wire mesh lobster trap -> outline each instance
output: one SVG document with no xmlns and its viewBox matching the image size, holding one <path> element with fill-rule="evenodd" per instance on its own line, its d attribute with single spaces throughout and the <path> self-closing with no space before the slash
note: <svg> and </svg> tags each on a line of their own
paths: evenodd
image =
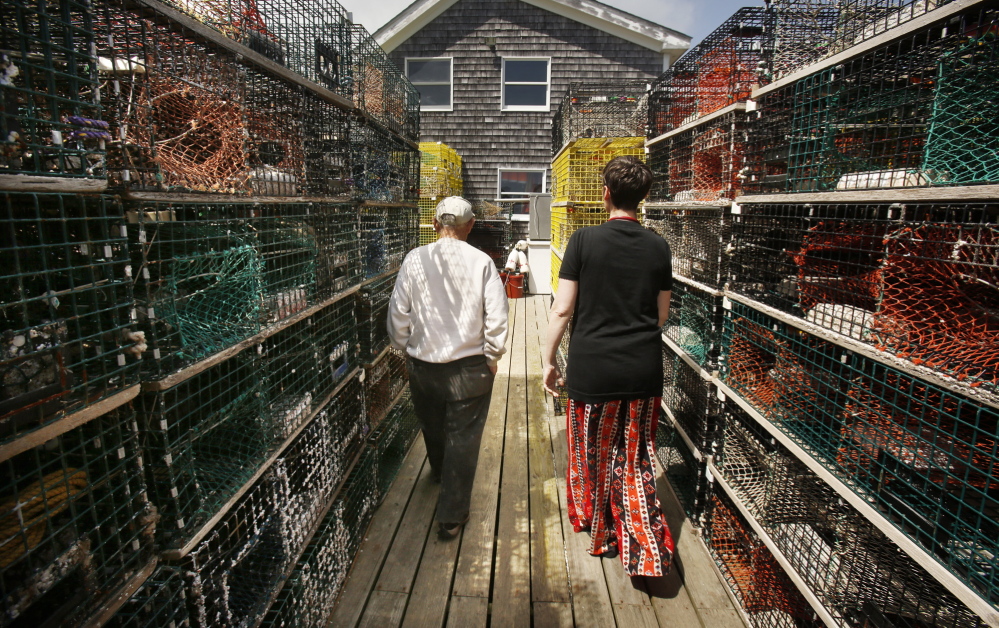
<svg viewBox="0 0 999 628">
<path fill-rule="evenodd" d="M 351 203 L 342 203 L 320 202 L 315 205 L 316 209 L 315 231 L 318 254 L 316 262 L 316 284 L 317 300 L 322 301 L 330 298 L 361 282 L 365 272 L 362 262 L 361 239 L 358 207 Z"/>
<path fill-rule="evenodd" d="M 777 204 L 743 205 L 741 214 L 734 217 L 729 288 L 830 330 L 871 344 L 920 368 L 936 371 L 971 386 L 994 393 L 999 380 L 996 358 L 999 339 L 995 313 L 999 307 L 999 278 L 996 254 L 999 237 L 995 224 L 999 208 L 993 204 L 829 204 L 803 205 Z"/>
<path fill-rule="evenodd" d="M 143 584 L 104 625 L 110 628 L 190 628 L 191 624 L 187 606 L 187 594 L 182 574 L 178 569 L 160 564 L 149 578 Z"/>
<path fill-rule="evenodd" d="M 713 453 L 718 444 L 720 424 L 720 417 L 716 395 L 716 388 L 707 380 L 667 346 L 663 354 L 663 364 L 664 378 L 662 404 L 690 440 L 692 445 L 702 454 L 709 455 Z"/>
<path fill-rule="evenodd" d="M 393 404 L 406 386 L 408 381 L 408 374 L 405 355 L 397 350 L 391 349 L 373 364 L 365 367 L 365 400 L 368 423 L 372 429 L 376 428 L 389 412 Z"/>
<path fill-rule="evenodd" d="M 466 242 L 472 246 L 486 253 L 500 269 L 504 267 L 513 242 L 512 237 L 511 221 L 507 219 L 477 219 L 468 236 Z"/>
<path fill-rule="evenodd" d="M 764 192 L 791 192 L 979 184 L 999 181 L 999 155 L 991 147 L 999 137 L 991 95 L 999 83 L 999 54 L 994 31 L 999 21 L 999 13 L 987 6 L 959 14 L 953 19 L 927 28 L 806 77 L 760 98 L 760 119 L 750 125 L 746 176 L 755 184 L 750 188 Z"/>
<path fill-rule="evenodd" d="M 433 202 L 432 210 L 440 199 L 444 197 L 462 194 L 463 190 L 462 159 L 454 149 L 441 142 L 420 142 L 420 182 L 421 224 L 431 224 L 433 215 L 424 216 L 423 209 L 425 199 Z"/>
<path fill-rule="evenodd" d="M 389 346 L 389 339 L 386 327 L 389 301 L 393 291 L 398 273 L 392 274 L 363 285 L 357 295 L 356 303 L 358 324 L 359 352 L 359 359 L 362 364 L 371 364 L 385 348 Z"/>
<path fill-rule="evenodd" d="M 996 431 L 999 420 L 999 411 L 898 370 L 801 332 L 766 315 L 736 304 L 727 319 L 728 360 L 723 371 L 724 380 L 736 391 L 861 495 L 875 503 L 896 525 L 992 602 L 997 599 L 995 577 L 996 536 L 999 531 L 999 503 L 995 499 Z"/>
<path fill-rule="evenodd" d="M 700 201 L 709 202 L 735 198 L 741 190 L 746 139 L 746 126 L 747 114 L 740 110 L 726 113 L 688 130 L 671 135 L 649 147 L 648 162 L 653 171 L 655 183 L 648 200 L 680 202 Z"/>
<path fill-rule="evenodd" d="M 29 2 L 22 0 L 3 0 L 0 9 L 5 18 L 0 26 L 0 134 L 0 174 L 55 175 L 69 177 L 103 177 L 105 173 L 105 146 L 111 137 L 100 111 L 100 99 L 96 84 L 96 65 L 93 52 L 94 38 L 91 5 L 85 1 L 63 2 Z"/>
<path fill-rule="evenodd" d="M 704 517 L 712 490 L 712 484 L 706 473 L 706 466 L 696 458 L 674 425 L 667 418 L 661 418 L 657 426 L 655 446 L 664 477 L 669 483 L 687 517 L 695 527 L 701 527 L 705 524 Z"/>
<path fill-rule="evenodd" d="M 921 565 L 905 554 L 866 518 L 846 503 L 823 481 L 782 447 L 760 426 L 730 400 L 726 402 L 724 449 L 716 459 L 726 480 L 796 571 L 840 625 L 860 625 L 880 617 L 894 625 L 947 626 L 985 626 L 984 622 L 942 586 Z"/>
<path fill-rule="evenodd" d="M 373 430 L 369 438 L 369 446 L 377 452 L 377 472 L 379 501 L 384 497 L 398 473 L 407 454 L 420 431 L 420 426 L 407 387 L 402 397 L 389 412 L 380 425 Z"/>
<path fill-rule="evenodd" d="M 50 194 L 5 194 L 1 197 L 3 218 L 0 230 L 0 252 L 5 260 L 0 275 L 0 441 L 10 440 L 68 413 L 93 404 L 137 382 L 137 358 L 142 354 L 144 338 L 131 320 L 132 298 L 129 264 L 119 205 L 108 198 Z"/>
<path fill-rule="evenodd" d="M 603 190 L 602 172 L 607 162 L 619 156 L 633 156 L 645 161 L 644 137 L 612 137 L 610 138 L 583 138 L 571 141 L 554 159 L 552 165 L 553 182 L 552 187 L 552 203 L 563 201 L 599 204 L 602 208 Z"/>
<path fill-rule="evenodd" d="M 419 92 L 377 42 L 361 25 L 352 25 L 350 59 L 355 105 L 373 119 L 404 139 L 413 142 L 419 142 Z"/>
<path fill-rule="evenodd" d="M 728 277 L 728 267 L 729 257 L 726 251 L 731 235 L 732 224 L 731 211 L 728 205 L 700 205 L 682 206 L 650 203 L 644 205 L 644 225 L 659 234 L 669 243 L 672 256 L 672 269 L 674 274 L 690 279 L 715 289 L 721 289 Z"/>
<path fill-rule="evenodd" d="M 695 362 L 706 369 L 712 369 L 717 365 L 719 357 L 723 319 L 722 296 L 688 284 L 674 277 L 668 319 L 663 327 L 664 334 L 669 338 Z"/>
<path fill-rule="evenodd" d="M 0 510 L 0 589 L 4 611 L 0 625 L 40 626 L 49 621 L 81 626 L 115 592 L 146 565 L 152 554 L 152 538 L 157 518 L 146 495 L 134 412 L 126 405 L 74 428 L 42 444 L 3 461 Z"/>
<path fill-rule="evenodd" d="M 325 626 L 347 576 L 364 534 L 378 503 L 378 487 L 375 467 L 376 451 L 365 449 L 301 557 L 261 625 L 269 627 L 309 627 L 320 628 Z"/>
<path fill-rule="evenodd" d="M 352 178 L 351 183 L 355 197 L 376 201 L 392 202 L 415 201 L 418 197 L 420 160 L 419 151 L 408 143 L 370 123 L 355 120 L 350 131 Z"/>
<path fill-rule="evenodd" d="M 192 615 L 197 625 L 216 626 L 254 625 L 262 620 L 282 585 L 328 511 L 336 488 L 349 468 L 351 450 L 346 446 L 344 424 L 351 423 L 359 430 L 358 422 L 349 417 L 351 409 L 363 416 L 363 406 L 351 401 L 346 387 L 337 400 L 317 416 L 201 542 L 179 563 L 186 576 Z"/>
<path fill-rule="evenodd" d="M 409 206 L 362 205 L 360 209 L 360 234 L 365 278 L 371 278 L 400 267 L 406 254 L 418 245 L 419 229 L 417 209 Z"/>
<path fill-rule="evenodd" d="M 773 36 L 767 27 L 767 10 L 762 7 L 745 7 L 738 10 L 697 45 L 691 48 L 665 72 L 652 83 L 648 107 L 648 137 L 653 138 L 740 101 L 746 100 L 761 81 L 761 70 Z"/>
<path fill-rule="evenodd" d="M 570 83 L 552 121 L 552 156 L 556 155 L 568 142 L 581 138 L 645 136 L 648 116 L 648 83 L 644 80 L 623 80 Z"/>
<path fill-rule="evenodd" d="M 727 497 L 720 491 L 712 495 L 705 538 L 708 547 L 728 586 L 738 600 L 750 623 L 755 628 L 819 628 L 822 623 L 769 550 L 758 537 Z"/>
</svg>

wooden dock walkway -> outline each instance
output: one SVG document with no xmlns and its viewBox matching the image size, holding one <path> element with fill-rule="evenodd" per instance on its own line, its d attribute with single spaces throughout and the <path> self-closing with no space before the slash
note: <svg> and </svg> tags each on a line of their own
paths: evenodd
<svg viewBox="0 0 999 628">
<path fill-rule="evenodd" d="M 541 350 L 547 324 L 547 295 L 511 300 L 509 350 L 500 363 L 483 440 L 473 494 L 470 520 L 459 538 L 445 542 L 437 539 L 434 515 L 437 486 L 431 482 L 422 439 L 418 439 L 371 524 L 332 617 L 331 627 L 414 627 L 592 627 L 653 628 L 659 626 L 745 628 L 700 541 L 692 533 L 666 480 L 659 475 L 660 497 L 677 544 L 677 563 L 662 591 L 651 594 L 625 576 L 619 559 L 600 559 L 587 554 L 588 535 L 574 533 L 566 515 L 565 496 L 566 441 L 564 416 L 554 416 L 551 397 L 546 397 L 541 382 Z"/>
</svg>

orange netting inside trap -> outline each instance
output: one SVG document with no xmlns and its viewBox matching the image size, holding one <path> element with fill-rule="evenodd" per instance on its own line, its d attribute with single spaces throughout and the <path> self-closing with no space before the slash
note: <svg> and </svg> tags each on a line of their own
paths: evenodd
<svg viewBox="0 0 999 628">
<path fill-rule="evenodd" d="M 697 92 L 697 116 L 703 116 L 750 97 L 753 84 L 757 81 L 755 67 L 747 68 L 741 66 L 735 38 L 728 37 L 698 60 Z"/>
<path fill-rule="evenodd" d="M 879 477 L 878 462 L 882 450 L 906 466 L 938 485 L 957 487 L 968 485 L 984 490 L 999 489 L 999 479 L 996 475 L 997 427 L 994 418 L 982 426 L 975 404 L 960 404 L 954 396 L 899 373 L 889 372 L 881 382 L 865 378 L 857 379 L 848 394 L 849 399 L 844 412 L 845 421 L 841 431 L 846 445 L 840 448 L 837 459 L 839 465 L 855 474 L 862 471 L 864 475 Z"/>
<path fill-rule="evenodd" d="M 790 254 L 798 269 L 798 290 L 799 302 L 803 310 L 807 311 L 819 304 L 842 304 L 874 311 L 880 298 L 880 268 L 883 257 L 883 238 L 885 226 L 877 223 L 819 222 L 806 233 L 799 251 Z"/>
<path fill-rule="evenodd" d="M 999 384 L 999 239 L 999 229 L 993 225 L 927 224 L 904 228 L 887 236 L 882 303 L 872 323 L 877 345 L 917 364 L 945 372 L 973 386 Z"/>
<path fill-rule="evenodd" d="M 712 128 L 698 135 L 693 144 L 691 171 L 691 180 L 692 200 L 712 201 L 724 197 L 731 197 L 738 184 L 738 174 L 743 164 L 744 146 L 740 143 L 733 143 L 731 131 L 721 128 Z"/>
<path fill-rule="evenodd" d="M 775 611 L 779 611 L 804 622 L 799 625 L 812 625 L 813 612 L 789 579 L 768 548 L 753 535 L 737 514 L 715 495 L 712 502 L 710 547 L 729 584 L 738 595 L 745 611 L 751 615 Z"/>
<path fill-rule="evenodd" d="M 142 96 L 138 99 L 136 121 L 128 127 L 128 141 L 152 152 L 152 162 L 158 166 L 163 185 L 209 192 L 234 192 L 245 190 L 247 178 L 246 132 L 243 121 L 243 108 L 239 103 L 190 84 L 151 75 Z"/>
<path fill-rule="evenodd" d="M 736 317 L 731 323 L 735 329 L 728 346 L 728 366 L 727 383 L 739 392 L 756 407 L 764 411 L 772 410 L 776 401 L 775 381 L 771 373 L 777 362 L 778 345 L 773 332 L 756 323 L 744 318 Z"/>
</svg>

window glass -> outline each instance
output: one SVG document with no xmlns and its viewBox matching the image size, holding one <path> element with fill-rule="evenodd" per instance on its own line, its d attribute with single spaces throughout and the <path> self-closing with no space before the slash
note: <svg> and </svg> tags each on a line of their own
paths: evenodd
<svg viewBox="0 0 999 628">
<path fill-rule="evenodd" d="M 500 198 L 524 198 L 530 193 L 544 193 L 544 180 L 545 172 L 540 170 L 535 171 L 500 171 Z"/>
<path fill-rule="evenodd" d="M 534 82 L 547 83 L 548 77 L 548 62 L 544 60 L 506 60 L 506 73 L 505 77 L 507 82 Z"/>
<path fill-rule="evenodd" d="M 547 85 L 507 85 L 505 92 L 505 104 L 508 106 L 547 106 Z"/>
<path fill-rule="evenodd" d="M 450 110 L 452 103 L 451 65 L 451 58 L 444 58 L 440 59 L 406 59 L 407 76 L 420 93 L 421 110 Z"/>
<path fill-rule="evenodd" d="M 538 110 L 546 110 L 549 105 L 549 85 L 548 81 L 549 63 L 548 59 L 503 59 L 503 109 Z"/>
</svg>

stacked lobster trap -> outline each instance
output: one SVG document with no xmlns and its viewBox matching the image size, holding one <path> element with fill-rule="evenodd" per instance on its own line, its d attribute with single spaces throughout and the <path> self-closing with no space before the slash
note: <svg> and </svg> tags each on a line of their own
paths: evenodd
<svg viewBox="0 0 999 628">
<path fill-rule="evenodd" d="M 556 155 L 568 142 L 580 138 L 623 137 L 645 136 L 648 104 L 648 84 L 643 80 L 620 80 L 603 83 L 571 83 L 565 94 L 553 119 L 553 133 L 552 154 Z"/>
<path fill-rule="evenodd" d="M 996 432 L 999 421 L 996 369 L 999 299 L 995 163 L 999 132 L 990 115 L 999 79 L 991 69 L 997 58 L 996 9 L 992 3 L 873 3 L 774 2 L 756 13 L 760 30 L 744 28 L 751 10 L 743 9 L 718 31 L 759 38 L 758 69 L 744 101 L 702 116 L 697 107 L 697 73 L 678 62 L 665 77 L 677 87 L 668 99 L 650 98 L 650 155 L 656 180 L 645 223 L 668 241 L 674 256 L 673 308 L 665 329 L 664 422 L 658 448 L 670 482 L 694 524 L 704 524 L 704 538 L 751 626 L 868 625 L 981 626 L 999 623 L 996 535 L 999 531 Z M 714 171 L 716 187 L 700 185 L 694 169 L 720 154 L 697 150 L 695 131 L 723 118 L 740 137 L 740 161 Z M 733 84 L 750 75 L 733 70 Z"/>
<path fill-rule="evenodd" d="M 3 211 L 0 251 L 7 262 L 0 274 L 0 463 L 5 471 L 0 493 L 0 590 L 4 610 L 0 625 L 222 626 L 260 624 L 289 577 L 305 568 L 320 582 L 334 582 L 346 572 L 379 495 L 378 487 L 349 493 L 346 480 L 357 460 L 377 460 L 380 445 L 369 443 L 369 417 L 392 425 L 408 384 L 394 354 L 366 385 L 359 350 L 365 312 L 357 300 L 365 282 L 391 281 L 405 253 L 418 243 L 418 100 L 411 84 L 334 0 L 63 2 L 2 0 L 0 34 L 0 191 Z M 322 520 L 335 516 L 351 540 L 319 564 L 306 551 Z M 336 589 L 310 605 L 308 625 L 321 625 L 331 610 Z M 415 433 L 396 429 L 386 479 Z"/>
</svg>

